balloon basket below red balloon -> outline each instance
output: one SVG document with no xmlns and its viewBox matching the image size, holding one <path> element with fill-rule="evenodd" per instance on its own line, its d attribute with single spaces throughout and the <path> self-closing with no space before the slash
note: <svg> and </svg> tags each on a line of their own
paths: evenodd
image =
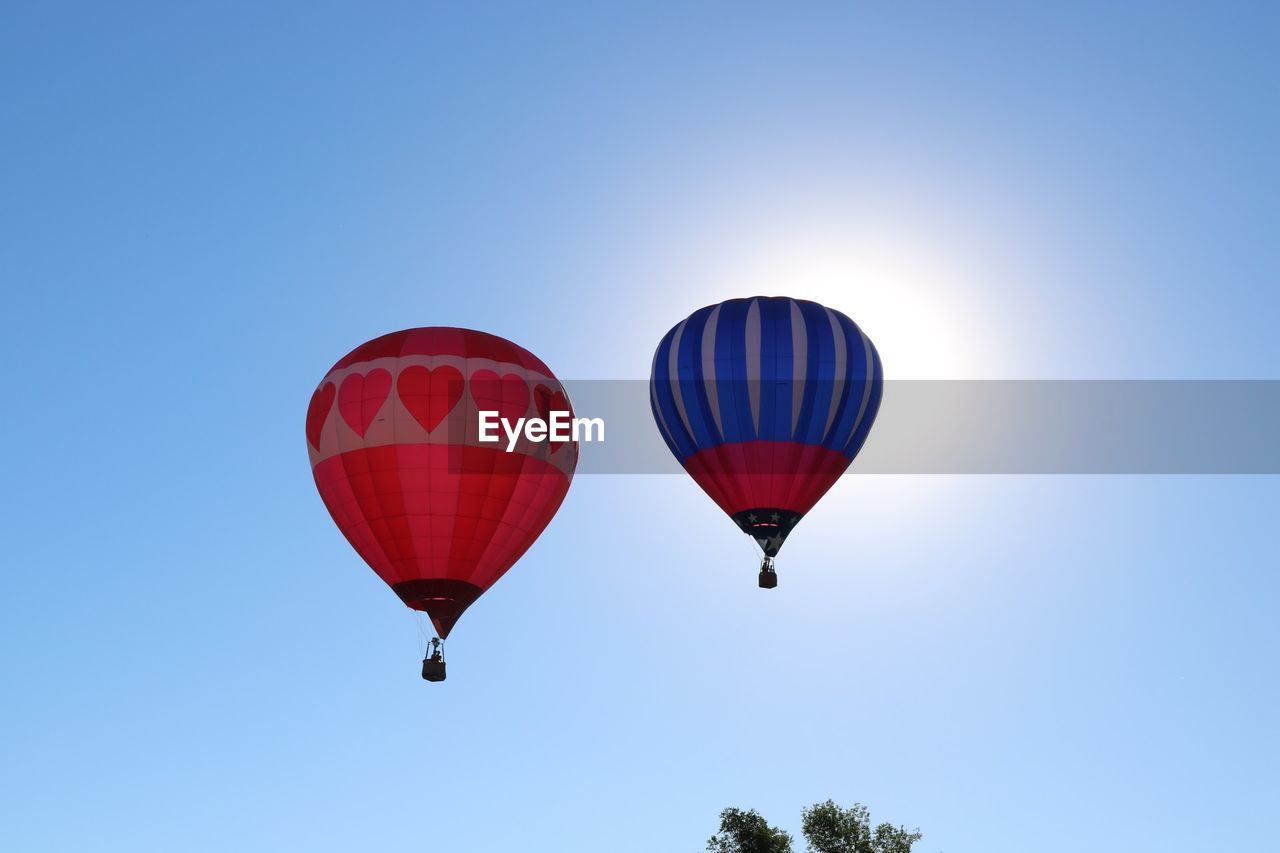
<svg viewBox="0 0 1280 853">
<path fill-rule="evenodd" d="M 443 682 L 446 678 L 446 662 L 427 659 L 423 661 L 422 672 L 422 678 L 430 682 Z"/>
<path fill-rule="evenodd" d="M 772 557 L 765 557 L 762 562 L 758 580 L 759 587 L 763 589 L 776 589 L 778 581 Z"/>
<path fill-rule="evenodd" d="M 446 678 L 446 666 L 443 656 L 443 641 L 438 638 L 433 638 L 430 648 L 422 662 L 422 679 L 431 682 L 443 682 Z"/>
</svg>

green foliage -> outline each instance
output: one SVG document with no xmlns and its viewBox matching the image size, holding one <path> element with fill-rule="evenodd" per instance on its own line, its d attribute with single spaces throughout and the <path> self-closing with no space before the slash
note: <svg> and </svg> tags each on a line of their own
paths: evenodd
<svg viewBox="0 0 1280 853">
<path fill-rule="evenodd" d="M 707 842 L 706 853 L 792 853 L 792 838 L 785 831 L 769 826 L 766 820 L 754 810 L 745 811 L 729 807 L 720 814 L 720 831 Z"/>
<path fill-rule="evenodd" d="M 911 853 L 914 843 L 922 838 L 922 833 L 884 823 L 872 828 L 868 809 L 857 802 L 847 810 L 828 800 L 802 811 L 802 827 L 808 853 Z M 787 832 L 769 825 L 757 811 L 728 808 L 720 814 L 720 831 L 707 842 L 706 853 L 793 853 L 792 838 Z"/>
<path fill-rule="evenodd" d="M 872 831 L 869 810 L 858 802 L 845 810 L 830 800 L 802 811 L 802 829 L 807 842 L 807 849 L 813 853 L 911 853 L 912 845 L 923 836 L 919 831 L 909 832 L 903 827 L 895 827 L 888 823 L 881 823 Z"/>
</svg>

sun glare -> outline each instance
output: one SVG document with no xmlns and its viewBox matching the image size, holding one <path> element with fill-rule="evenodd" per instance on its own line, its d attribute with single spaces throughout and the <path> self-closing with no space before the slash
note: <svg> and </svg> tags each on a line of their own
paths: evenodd
<svg viewBox="0 0 1280 853">
<path fill-rule="evenodd" d="M 984 317 L 973 304 L 981 291 L 960 266 L 922 244 L 874 233 L 827 234 L 811 230 L 729 252 L 714 279 L 734 295 L 787 295 L 821 302 L 852 317 L 879 348 L 887 379 L 945 379 L 978 378 L 991 375 L 994 361 L 989 317 Z"/>
</svg>

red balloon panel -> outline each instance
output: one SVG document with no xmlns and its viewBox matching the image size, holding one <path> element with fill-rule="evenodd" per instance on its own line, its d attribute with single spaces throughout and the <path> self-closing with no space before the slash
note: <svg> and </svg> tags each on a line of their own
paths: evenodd
<svg viewBox="0 0 1280 853">
<path fill-rule="evenodd" d="M 428 612 L 442 637 L 447 635 L 462 612 L 521 557 L 553 517 L 568 490 L 577 458 L 577 446 L 520 440 L 510 453 L 504 433 L 496 444 L 479 442 L 478 411 L 497 411 L 506 419 L 545 415 L 548 400 L 554 410 L 571 410 L 560 383 L 538 359 L 512 343 L 485 333 L 456 329 L 415 329 L 388 335 L 359 347 L 334 367 L 316 390 L 307 414 L 307 437 L 316 483 L 326 507 L 353 547 L 408 606 Z"/>
</svg>

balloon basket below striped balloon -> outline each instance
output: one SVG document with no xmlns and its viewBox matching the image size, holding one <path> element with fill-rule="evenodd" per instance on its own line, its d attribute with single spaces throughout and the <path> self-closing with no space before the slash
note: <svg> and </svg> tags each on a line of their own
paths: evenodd
<svg viewBox="0 0 1280 853">
<path fill-rule="evenodd" d="M 759 587 L 763 589 L 773 589 L 777 587 L 778 581 L 773 558 L 766 556 L 762 561 L 758 582 Z"/>
</svg>

